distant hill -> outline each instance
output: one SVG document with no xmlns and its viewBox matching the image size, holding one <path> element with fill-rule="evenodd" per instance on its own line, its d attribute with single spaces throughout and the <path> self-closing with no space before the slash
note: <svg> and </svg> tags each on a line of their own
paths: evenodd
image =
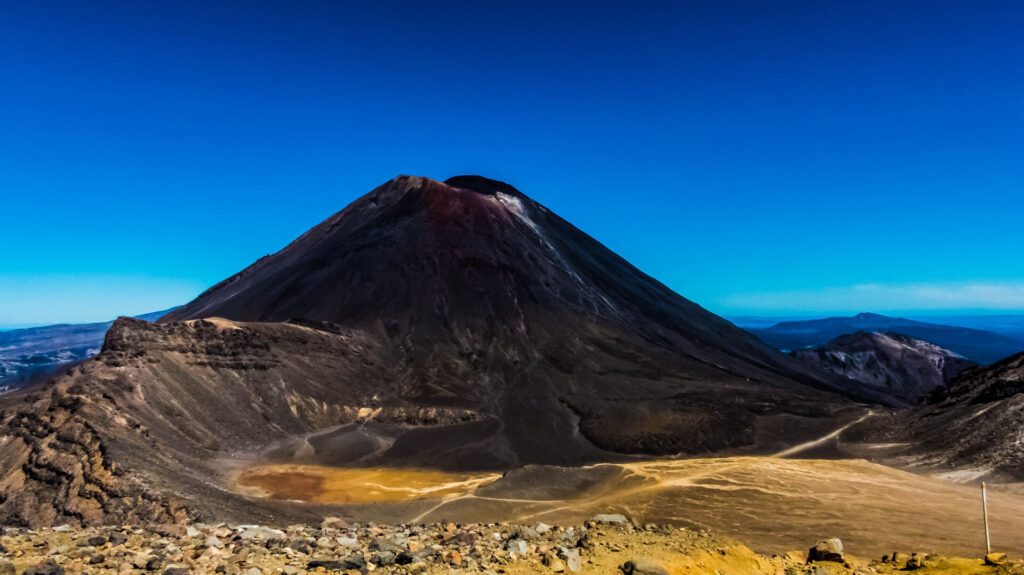
<svg viewBox="0 0 1024 575">
<path fill-rule="evenodd" d="M 114 321 L 86 324 L 62 324 L 0 331 L 0 393 L 14 390 L 45 376 L 66 365 L 86 359 L 99 352 L 105 334 Z M 156 321 L 175 308 L 137 316 L 146 321 Z"/>
<path fill-rule="evenodd" d="M 954 352 L 931 343 L 910 336 L 889 332 L 860 332 L 841 336 L 822 346 L 792 351 L 791 356 L 809 366 L 877 389 L 893 398 L 894 402 L 912 405 L 929 392 L 940 387 L 964 370 L 977 364 Z"/>
<path fill-rule="evenodd" d="M 780 322 L 771 327 L 748 330 L 769 345 L 786 352 L 822 345 L 842 335 L 863 331 L 868 332 L 895 332 L 933 343 L 979 363 L 992 363 L 1024 350 L 1024 340 L 990 331 L 897 318 L 871 313 L 861 313 L 851 317 L 834 317 L 810 320 Z"/>
</svg>

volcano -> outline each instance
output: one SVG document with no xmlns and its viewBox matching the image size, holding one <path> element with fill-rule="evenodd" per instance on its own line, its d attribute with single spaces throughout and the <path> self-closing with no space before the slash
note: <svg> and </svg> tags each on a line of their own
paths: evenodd
<svg viewBox="0 0 1024 575">
<path fill-rule="evenodd" d="M 112 325 L 100 354 L 43 387 L 3 398 L 0 468 L 11 471 L 0 482 L 0 520 L 16 524 L 164 521 L 185 515 L 260 520 L 278 512 L 229 491 L 225 465 L 247 459 L 353 466 L 417 467 L 450 470 L 504 470 L 531 464 L 575 465 L 647 455 L 772 453 L 826 433 L 862 415 L 860 403 L 887 401 L 877 389 L 816 372 L 771 349 L 746 332 L 680 296 L 507 183 L 466 175 L 442 182 L 403 175 L 380 186 L 270 256 L 261 259 L 153 324 L 123 317 Z"/>
<path fill-rule="evenodd" d="M 251 322 L 320 321 L 366 332 L 396 353 L 398 366 L 387 395 L 392 401 L 475 409 L 495 419 L 495 431 L 503 437 L 487 451 L 506 454 L 505 463 L 548 462 L 575 463 L 596 457 L 598 449 L 616 452 L 696 453 L 754 444 L 759 416 L 783 412 L 814 418 L 828 412 L 837 399 L 826 379 L 772 351 L 735 326 L 673 292 L 561 218 L 508 184 L 476 176 L 458 176 L 443 182 L 404 175 L 384 184 L 317 226 L 274 255 L 262 259 L 165 317 L 162 322 L 218 317 Z M 857 398 L 874 398 L 866 387 L 843 390 Z"/>
</svg>

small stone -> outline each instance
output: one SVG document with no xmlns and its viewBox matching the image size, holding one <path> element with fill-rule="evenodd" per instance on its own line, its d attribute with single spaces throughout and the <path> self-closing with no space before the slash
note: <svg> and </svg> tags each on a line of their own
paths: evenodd
<svg viewBox="0 0 1024 575">
<path fill-rule="evenodd" d="M 667 570 L 660 564 L 652 560 L 643 558 L 626 561 L 620 568 L 625 575 L 669 575 Z"/>
<path fill-rule="evenodd" d="M 188 569 L 184 567 L 176 566 L 167 567 L 163 572 L 163 575 L 189 575 L 190 573 Z"/>
<path fill-rule="evenodd" d="M 336 538 L 335 542 L 340 546 L 347 547 L 354 547 L 358 545 L 358 539 L 354 537 L 348 536 L 343 536 Z"/>
<path fill-rule="evenodd" d="M 23 575 L 64 575 L 65 572 L 63 568 L 56 564 L 51 558 L 23 571 Z"/>
<path fill-rule="evenodd" d="M 566 570 L 565 563 L 553 552 L 549 551 L 543 554 L 542 563 L 554 572 L 561 573 Z"/>
<path fill-rule="evenodd" d="M 396 555 L 393 551 L 387 550 L 382 551 L 377 551 L 371 554 L 371 562 L 378 566 L 388 566 L 394 564 L 396 561 Z"/>
<path fill-rule="evenodd" d="M 92 555 L 89 560 L 89 565 L 98 565 L 104 563 L 105 559 L 102 555 Z"/>
<path fill-rule="evenodd" d="M 63 525 L 56 526 L 52 528 L 52 531 L 55 532 L 59 533 L 63 532 L 67 532 L 71 530 L 71 526 L 68 524 L 61 524 Z"/>
<path fill-rule="evenodd" d="M 281 540 L 285 537 L 285 533 L 279 530 L 261 526 L 246 526 L 246 528 L 239 533 L 239 538 L 244 541 L 253 540 L 274 541 Z"/>
<path fill-rule="evenodd" d="M 344 562 L 338 560 L 322 559 L 312 559 L 307 564 L 307 568 L 311 570 L 318 568 L 323 568 L 327 570 L 343 570 L 347 568 Z"/>
<path fill-rule="evenodd" d="M 558 547 L 558 555 L 560 559 L 564 560 L 567 568 L 571 572 L 578 572 L 581 568 L 582 564 L 579 551 L 578 549 L 569 549 L 562 547 Z"/>
<path fill-rule="evenodd" d="M 340 518 L 336 517 L 325 517 L 321 523 L 321 529 L 343 529 L 349 526 L 348 522 Z"/>
<path fill-rule="evenodd" d="M 354 554 L 345 558 L 344 561 L 345 568 L 358 570 L 364 568 L 366 565 L 366 561 L 362 554 Z"/>
<path fill-rule="evenodd" d="M 113 546 L 118 546 L 124 544 L 129 539 L 126 535 L 120 532 L 114 532 L 109 535 L 108 539 L 109 543 Z"/>
<path fill-rule="evenodd" d="M 157 555 L 153 555 L 148 557 L 143 567 L 140 567 L 150 571 L 157 570 L 163 565 L 164 561 L 163 557 Z"/>
<path fill-rule="evenodd" d="M 626 524 L 628 521 L 624 515 L 620 514 L 598 514 L 593 517 L 593 521 L 597 523 L 614 524 Z"/>
<path fill-rule="evenodd" d="M 286 548 L 287 547 L 299 553 L 306 554 L 310 554 L 311 550 L 310 544 L 311 546 L 312 541 L 308 539 L 293 539 L 286 544 Z"/>
<path fill-rule="evenodd" d="M 512 553 L 522 556 L 526 555 L 528 551 L 528 546 L 527 542 L 521 539 L 513 539 L 508 541 L 506 545 L 506 550 Z"/>
<path fill-rule="evenodd" d="M 907 560 L 905 570 L 917 570 L 925 567 L 924 555 L 917 553 L 913 553 L 909 559 Z"/>
<path fill-rule="evenodd" d="M 94 547 L 101 546 L 106 543 L 107 539 L 104 536 L 98 535 L 78 540 L 78 546 L 83 547 L 90 546 Z"/>
<path fill-rule="evenodd" d="M 1001 565 L 1006 562 L 1007 558 L 1007 554 L 999 552 L 988 553 L 984 558 L 985 565 L 993 566 L 997 566 Z"/>
</svg>

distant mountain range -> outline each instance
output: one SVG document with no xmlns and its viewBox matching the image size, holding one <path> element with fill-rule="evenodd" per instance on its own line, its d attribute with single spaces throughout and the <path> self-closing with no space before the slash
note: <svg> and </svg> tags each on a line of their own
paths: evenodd
<svg viewBox="0 0 1024 575">
<path fill-rule="evenodd" d="M 943 347 L 978 363 L 992 363 L 1024 350 L 1024 338 L 973 328 L 925 322 L 870 313 L 861 313 L 856 316 L 781 322 L 769 327 L 749 328 L 750 332 L 772 347 L 786 352 L 823 345 L 837 337 L 861 331 L 870 332 L 889 332 L 907 335 Z"/>
<path fill-rule="evenodd" d="M 114 321 L 86 324 L 62 324 L 0 331 L 0 393 L 11 391 L 52 373 L 63 366 L 89 358 L 99 352 L 105 334 Z M 155 321 L 174 309 L 170 309 L 142 315 L 137 318 L 149 321 Z"/>
</svg>

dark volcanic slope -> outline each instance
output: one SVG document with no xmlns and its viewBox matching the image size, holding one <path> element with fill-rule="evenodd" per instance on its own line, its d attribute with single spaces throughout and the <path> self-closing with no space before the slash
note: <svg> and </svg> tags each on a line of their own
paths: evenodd
<svg viewBox="0 0 1024 575">
<path fill-rule="evenodd" d="M 850 317 L 836 317 L 814 320 L 783 322 L 767 328 L 750 330 L 753 334 L 772 347 L 788 351 L 822 345 L 839 336 L 859 331 L 900 333 L 941 346 L 976 362 L 985 363 L 994 362 L 1024 350 L 1024 341 L 989 331 L 923 322 L 869 313 L 863 313 Z"/>
<path fill-rule="evenodd" d="M 456 177 L 445 183 L 417 177 L 400 177 L 374 190 L 297 239 L 282 251 L 259 261 L 168 316 L 163 321 L 217 316 L 244 321 L 281 321 L 296 318 L 324 321 L 371 332 L 398 350 L 403 365 L 401 397 L 423 403 L 474 407 L 499 418 L 509 463 L 530 461 L 571 462 L 580 460 L 580 432 L 597 447 L 614 451 L 697 452 L 751 444 L 757 416 L 791 410 L 814 418 L 842 402 L 826 392 L 820 378 L 769 349 L 738 328 L 669 290 L 564 220 L 506 184 L 478 177 Z"/>
<path fill-rule="evenodd" d="M 0 519 L 21 522 L 160 520 L 190 512 L 222 517 L 270 513 L 258 505 L 244 506 L 224 490 L 219 461 L 264 451 L 274 456 L 346 465 L 391 465 L 502 469 L 530 463 L 573 464 L 624 458 L 626 454 L 656 454 L 773 451 L 826 433 L 862 413 L 849 397 L 874 397 L 874 389 L 850 387 L 842 396 L 827 381 L 648 277 L 586 235 L 509 186 L 482 178 L 464 177 L 442 182 L 403 176 L 381 186 L 297 239 L 289 246 L 218 285 L 156 324 L 120 319 L 110 331 L 102 353 L 30 397 L 1 401 L 0 469 L 9 472 L 0 484 Z"/>
<path fill-rule="evenodd" d="M 924 403 L 907 414 L 901 415 L 895 434 L 911 442 L 910 452 L 923 456 L 923 462 L 940 469 L 965 469 L 973 472 L 968 477 L 980 477 L 992 480 L 1024 481 L 1024 353 L 989 366 L 973 368 L 962 373 L 943 388 L 930 395 Z"/>
<path fill-rule="evenodd" d="M 951 351 L 909 336 L 893 333 L 861 332 L 841 336 L 822 346 L 794 351 L 790 354 L 799 361 L 813 368 L 831 373 L 861 384 L 870 386 L 890 395 L 897 402 L 909 405 L 916 403 L 922 396 L 943 385 L 958 373 L 976 364 Z"/>
</svg>

